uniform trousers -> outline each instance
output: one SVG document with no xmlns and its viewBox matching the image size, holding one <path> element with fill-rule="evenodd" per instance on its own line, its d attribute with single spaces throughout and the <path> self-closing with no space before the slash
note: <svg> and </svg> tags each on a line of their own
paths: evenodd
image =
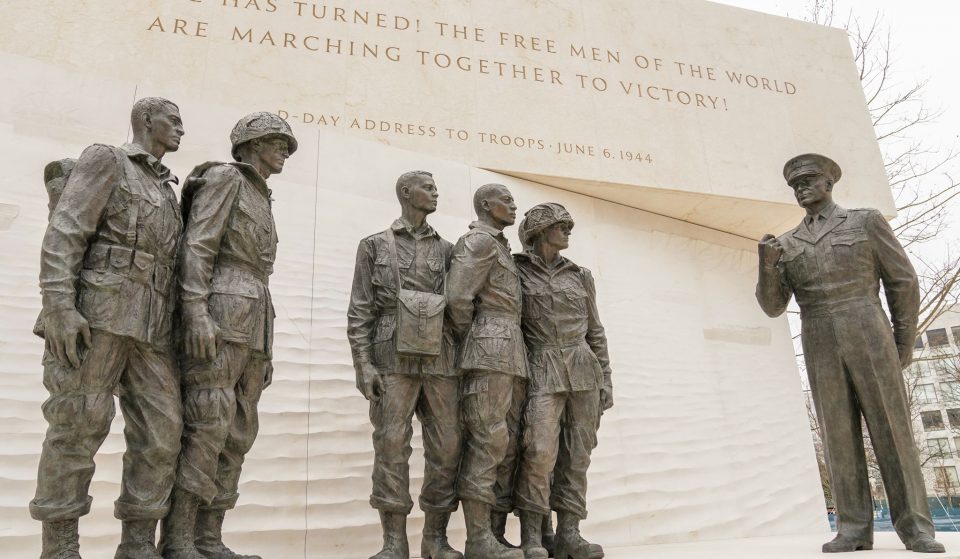
<svg viewBox="0 0 960 559">
<path fill-rule="evenodd" d="M 129 521 L 161 519 L 166 515 L 169 508 L 182 427 L 179 379 L 172 353 L 128 338 L 93 329 L 91 347 L 86 351 L 79 369 L 61 365 L 49 352 L 45 352 L 43 382 L 50 395 L 42 407 L 48 427 L 41 453 L 36 494 L 30 505 L 31 517 L 43 521 L 57 521 L 77 518 L 89 512 L 92 499 L 87 493 L 95 469 L 94 456 L 107 436 L 115 414 L 114 393 L 118 395 L 125 424 L 124 433 L 126 448 L 124 453 L 120 496 L 115 505 L 115 517 Z"/>
<path fill-rule="evenodd" d="M 228 510 L 234 507 L 238 498 L 238 486 L 242 465 L 256 438 L 259 427 L 257 408 L 270 362 L 266 355 L 242 344 L 221 342 L 217 356 L 213 363 L 188 359 L 184 364 L 183 386 L 184 398 L 184 424 L 182 446 L 176 481 L 177 486 L 198 496 L 202 503 L 200 508 L 208 510 Z"/>
<path fill-rule="evenodd" d="M 424 480 L 419 501 L 421 509 L 426 512 L 454 512 L 457 508 L 456 483 L 462 445 L 461 430 L 459 419 L 460 377 L 448 376 L 401 374 L 386 374 L 382 376 L 383 391 L 379 399 L 370 403 L 370 419 L 374 427 L 373 440 L 374 451 L 373 486 L 370 503 L 373 508 L 386 512 L 409 514 L 413 505 L 409 489 L 409 460 L 412 453 L 412 417 L 416 414 L 422 426 L 425 464 Z"/>
<path fill-rule="evenodd" d="M 597 433 L 601 413 L 599 389 L 581 391 L 538 394 L 529 396 L 524 416 L 524 429 L 522 441 L 522 455 L 517 482 L 516 497 L 516 508 L 546 515 L 552 510 L 563 511 L 582 519 L 586 517 L 587 471 L 591 461 L 591 453 L 597 444 Z"/>
<path fill-rule="evenodd" d="M 922 533 L 933 536 L 934 530 L 929 511 L 919 457 L 911 427 L 912 423 L 897 352 L 889 321 L 878 304 L 826 314 L 805 313 L 802 317 L 802 342 L 813 399 L 822 430 L 826 464 L 829 470 L 834 501 L 837 509 L 838 533 L 872 542 L 873 512 L 860 417 L 865 419 L 878 462 L 888 498 L 894 527 L 902 541 L 910 542 Z"/>
</svg>

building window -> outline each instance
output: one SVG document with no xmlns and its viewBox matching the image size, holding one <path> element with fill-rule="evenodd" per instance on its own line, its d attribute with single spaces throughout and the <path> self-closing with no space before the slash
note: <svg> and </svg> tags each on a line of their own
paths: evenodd
<svg viewBox="0 0 960 559">
<path fill-rule="evenodd" d="M 960 326 L 952 326 L 951 329 L 954 341 L 954 344 L 960 346 Z"/>
<path fill-rule="evenodd" d="M 947 458 L 951 456 L 948 439 L 946 438 L 933 438 L 927 440 L 927 446 L 930 457 L 935 458 Z"/>
<path fill-rule="evenodd" d="M 915 349 L 918 350 L 922 350 L 924 347 L 923 339 L 922 339 L 921 335 L 918 334 L 915 343 Z M 960 339 L 955 336 L 955 339 Z"/>
<path fill-rule="evenodd" d="M 960 428 L 960 408 L 954 408 L 950 409 L 946 409 L 947 413 L 948 420 L 951 426 L 955 428 Z"/>
<path fill-rule="evenodd" d="M 960 402 L 960 382 L 954 381 L 948 381 L 940 383 L 940 391 L 942 399 L 946 402 Z"/>
<path fill-rule="evenodd" d="M 939 410 L 935 411 L 921 412 L 921 418 L 924 430 L 926 431 L 944 429 L 944 424 L 941 412 Z"/>
<path fill-rule="evenodd" d="M 955 466 L 934 467 L 937 487 L 941 489 L 948 488 L 955 488 L 960 487 L 960 477 L 959 477 Z"/>
<path fill-rule="evenodd" d="M 945 328 L 940 328 L 938 329 L 931 329 L 926 331 L 928 343 L 930 347 L 941 347 L 949 345 L 949 340 Z"/>
<path fill-rule="evenodd" d="M 936 403 L 937 401 L 936 391 L 933 384 L 923 384 L 916 386 L 914 391 L 915 397 L 919 403 L 924 404 Z"/>
</svg>

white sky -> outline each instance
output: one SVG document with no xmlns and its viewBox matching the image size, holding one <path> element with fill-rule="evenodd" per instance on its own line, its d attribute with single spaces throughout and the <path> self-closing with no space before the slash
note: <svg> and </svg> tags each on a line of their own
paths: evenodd
<svg viewBox="0 0 960 559">
<path fill-rule="evenodd" d="M 851 14 L 868 25 L 879 12 L 882 26 L 889 26 L 896 81 L 908 85 L 920 80 L 928 80 L 924 98 L 929 108 L 941 108 L 944 112 L 938 121 L 918 131 L 929 145 L 947 148 L 960 146 L 960 49 L 955 41 L 960 34 L 960 3 L 946 0 L 836 0 L 834 26 L 842 26 Z M 812 0 L 711 0 L 715 2 L 797 19 L 807 19 Z M 945 244 L 960 245 L 960 204 L 953 204 L 951 220 L 953 225 L 940 243 L 935 242 L 920 252 L 945 250 Z M 960 175 L 960 162 L 953 166 L 954 176 Z"/>
</svg>

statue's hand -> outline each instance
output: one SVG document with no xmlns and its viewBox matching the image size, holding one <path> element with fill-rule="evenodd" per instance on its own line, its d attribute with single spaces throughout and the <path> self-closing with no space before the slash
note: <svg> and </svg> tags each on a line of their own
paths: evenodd
<svg viewBox="0 0 960 559">
<path fill-rule="evenodd" d="M 381 375 L 373 365 L 369 363 L 362 363 L 357 373 L 356 385 L 358 389 L 368 401 L 378 401 L 382 395 L 383 389 L 382 379 Z"/>
<path fill-rule="evenodd" d="M 201 313 L 185 319 L 185 349 L 189 358 L 201 361 L 211 362 L 217 358 L 217 344 L 219 336 L 219 329 L 209 314 Z"/>
<path fill-rule="evenodd" d="M 262 388 L 265 389 L 271 385 L 273 380 L 274 367 L 271 359 L 270 361 L 266 362 L 264 382 Z"/>
<path fill-rule="evenodd" d="M 765 234 L 758 244 L 758 250 L 760 261 L 760 265 L 763 267 L 771 268 L 776 266 L 783 252 L 783 248 L 775 236 L 771 234 Z"/>
<path fill-rule="evenodd" d="M 605 379 L 600 391 L 601 413 L 613 407 L 614 403 L 613 396 L 613 389 L 611 380 L 609 375 L 605 375 Z"/>
<path fill-rule="evenodd" d="M 189 188 L 191 189 L 200 187 L 204 185 L 207 181 L 205 178 L 193 176 L 188 176 L 184 183 L 183 189 L 185 190 Z"/>
<path fill-rule="evenodd" d="M 82 362 L 82 358 L 78 348 L 78 343 L 83 343 L 85 348 L 89 348 L 93 345 L 88 322 L 76 309 L 70 308 L 49 313 L 44 316 L 45 328 L 45 336 L 47 348 L 61 365 L 66 367 L 79 368 Z"/>
<path fill-rule="evenodd" d="M 912 362 L 913 358 L 913 347 L 906 345 L 899 345 L 897 346 L 899 357 L 900 364 L 902 370 L 908 368 Z"/>
</svg>

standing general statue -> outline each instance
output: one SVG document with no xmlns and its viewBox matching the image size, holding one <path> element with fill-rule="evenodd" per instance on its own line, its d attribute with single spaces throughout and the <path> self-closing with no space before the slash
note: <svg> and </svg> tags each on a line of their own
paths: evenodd
<svg viewBox="0 0 960 559">
<path fill-rule="evenodd" d="M 804 154 L 787 161 L 782 174 L 807 215 L 797 227 L 778 238 L 767 233 L 759 243 L 759 277 L 756 294 L 761 307 L 771 317 L 782 315 L 793 293 L 801 310 L 803 350 L 812 394 L 820 423 L 838 520 L 837 537 L 823 545 L 823 552 L 845 552 L 873 548 L 873 512 L 860 418 L 866 421 L 887 493 L 894 527 L 908 550 L 932 553 L 944 552 L 944 546 L 935 540 L 901 370 L 910 364 L 916 337 L 920 297 L 917 276 L 908 258 L 885 219 L 874 209 L 843 209 L 832 201 L 832 189 L 842 174 L 838 164 L 823 155 Z M 882 308 L 878 293 L 882 282 L 894 329 Z"/>
<path fill-rule="evenodd" d="M 169 183 L 177 180 L 160 161 L 167 152 L 177 151 L 184 132 L 178 107 L 164 98 L 143 98 L 134 104 L 131 116 L 133 141 L 118 148 L 96 144 L 86 148 L 73 168 L 52 214 L 42 245 L 40 275 L 43 309 L 40 323 L 45 327 L 44 384 L 50 394 L 42 409 L 48 428 L 41 455 L 36 496 L 30 504 L 31 517 L 42 521 L 42 559 L 79 559 L 78 518 L 90 511 L 91 499 L 87 493 L 95 469 L 94 456 L 106 437 L 115 414 L 114 393 L 119 394 L 126 442 L 120 496 L 115 505 L 115 516 L 122 521 L 122 536 L 116 559 L 158 558 L 154 540 L 157 521 L 167 515 L 182 427 L 179 379 L 170 341 L 174 299 L 173 267 L 182 226 L 177 199 Z"/>
<path fill-rule="evenodd" d="M 412 417 L 416 413 L 422 425 L 425 468 L 420 504 L 425 514 L 421 552 L 423 559 L 462 559 L 463 555 L 449 546 L 446 535 L 448 520 L 458 504 L 455 487 L 461 452 L 460 406 L 460 380 L 453 362 L 455 352 L 448 331 L 443 327 L 445 274 L 449 264 L 452 244 L 444 240 L 425 220 L 437 208 L 438 191 L 432 175 L 422 170 L 401 174 L 395 186 L 402 213 L 388 229 L 365 238 L 359 244 L 348 315 L 348 332 L 359 390 L 369 400 L 375 452 L 371 504 L 381 516 L 384 546 L 374 559 L 409 559 L 405 521 L 413 506 L 409 490 L 409 459 L 411 455 Z"/>
<path fill-rule="evenodd" d="M 272 381 L 273 306 L 267 281 L 274 268 L 278 240 L 267 178 L 282 171 L 286 160 L 297 150 L 297 143 L 288 124 L 275 114 L 259 112 L 242 117 L 230 134 L 234 163 L 206 163 L 194 169 L 181 197 L 185 228 L 179 252 L 180 305 L 183 351 L 181 358 L 184 417 L 183 437 L 170 513 L 163 523 L 161 546 L 164 559 L 255 559 L 232 552 L 222 542 L 221 530 L 226 512 L 236 505 L 242 464 L 258 432 L 258 403 L 262 392 Z"/>
</svg>

